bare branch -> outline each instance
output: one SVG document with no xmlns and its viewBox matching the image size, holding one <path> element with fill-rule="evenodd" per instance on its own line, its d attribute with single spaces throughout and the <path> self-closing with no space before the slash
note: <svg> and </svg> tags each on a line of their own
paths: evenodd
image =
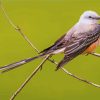
<svg viewBox="0 0 100 100">
<path fill-rule="evenodd" d="M 3 12 L 6 18 L 13 28 L 17 29 L 17 28 L 10 18 L 9 17 L 6 12 L 2 4 L 2 1 L 0 1 L 0 5 L 1 9 Z"/>
<path fill-rule="evenodd" d="M 15 25 L 9 17 L 4 8 L 2 4 L 2 2 L 0 2 L 0 4 L 1 10 L 2 10 L 5 17 L 11 26 L 23 36 L 23 37 L 34 50 L 35 48 L 35 51 L 39 53 L 38 49 L 35 47 L 25 34 L 24 34 L 19 26 Z"/>
<path fill-rule="evenodd" d="M 36 68 L 27 78 L 24 82 L 23 84 L 22 82 L 22 84 L 17 90 L 11 97 L 10 100 L 14 100 L 14 99 L 21 91 L 25 86 L 32 78 L 39 70 L 43 64 L 44 64 L 47 59 L 48 59 L 49 55 L 47 55 L 43 60 Z"/>
<path fill-rule="evenodd" d="M 100 88 L 100 85 L 94 83 L 87 80 L 81 78 L 71 73 L 67 70 L 64 68 L 62 68 L 63 71 L 69 75 L 81 81 L 89 84 L 96 87 Z"/>
<path fill-rule="evenodd" d="M 94 52 L 92 53 L 90 54 L 97 57 L 100 57 L 100 54 Z"/>
<path fill-rule="evenodd" d="M 49 56 L 50 55 L 46 56 L 44 60 L 40 63 L 32 73 L 33 74 L 29 74 L 31 75 L 23 82 L 25 83 L 22 83 L 22 84 L 11 97 L 10 100 L 14 100 L 14 99 L 21 91 L 32 78 L 38 71 L 43 65 L 45 62 L 49 57 Z M 69 72 L 69 71 L 62 67 L 61 69 L 67 74 L 73 77 L 74 78 L 75 78 L 81 81 L 89 84 L 96 87 L 100 88 L 100 85 L 94 83 L 87 80 L 81 78 Z M 53 63 L 57 65 L 58 63 L 52 60 L 51 59 L 52 63 Z M 49 58 L 49 60 L 50 60 L 50 59 Z"/>
</svg>

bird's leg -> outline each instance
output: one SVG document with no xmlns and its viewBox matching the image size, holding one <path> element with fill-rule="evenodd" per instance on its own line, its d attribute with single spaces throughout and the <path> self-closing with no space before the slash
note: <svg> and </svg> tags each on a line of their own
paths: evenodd
<svg viewBox="0 0 100 100">
<path fill-rule="evenodd" d="M 88 56 L 90 54 L 86 53 L 85 56 Z"/>
<path fill-rule="evenodd" d="M 100 57 L 100 54 L 99 53 L 91 52 L 93 53 L 89 53 L 92 55 L 98 57 Z"/>
</svg>

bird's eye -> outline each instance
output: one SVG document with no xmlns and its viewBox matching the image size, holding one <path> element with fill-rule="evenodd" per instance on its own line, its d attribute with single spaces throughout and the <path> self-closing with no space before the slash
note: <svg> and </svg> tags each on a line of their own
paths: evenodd
<svg viewBox="0 0 100 100">
<path fill-rule="evenodd" d="M 92 18 L 90 15 L 89 18 Z"/>
</svg>

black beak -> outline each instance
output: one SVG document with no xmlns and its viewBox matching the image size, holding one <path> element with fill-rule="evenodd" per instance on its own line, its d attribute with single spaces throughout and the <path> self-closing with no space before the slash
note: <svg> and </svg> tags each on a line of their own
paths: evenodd
<svg viewBox="0 0 100 100">
<path fill-rule="evenodd" d="M 100 20 L 100 16 L 96 16 L 98 17 L 93 17 L 93 19 Z"/>
</svg>

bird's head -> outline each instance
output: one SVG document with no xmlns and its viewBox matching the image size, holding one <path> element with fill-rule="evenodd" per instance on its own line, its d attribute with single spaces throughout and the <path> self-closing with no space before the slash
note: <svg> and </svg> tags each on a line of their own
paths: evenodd
<svg viewBox="0 0 100 100">
<path fill-rule="evenodd" d="M 84 23 L 89 24 L 97 24 L 98 22 L 99 19 L 100 21 L 100 17 L 96 12 L 92 11 L 86 11 L 80 16 L 79 23 L 83 23 L 86 24 Z"/>
</svg>

